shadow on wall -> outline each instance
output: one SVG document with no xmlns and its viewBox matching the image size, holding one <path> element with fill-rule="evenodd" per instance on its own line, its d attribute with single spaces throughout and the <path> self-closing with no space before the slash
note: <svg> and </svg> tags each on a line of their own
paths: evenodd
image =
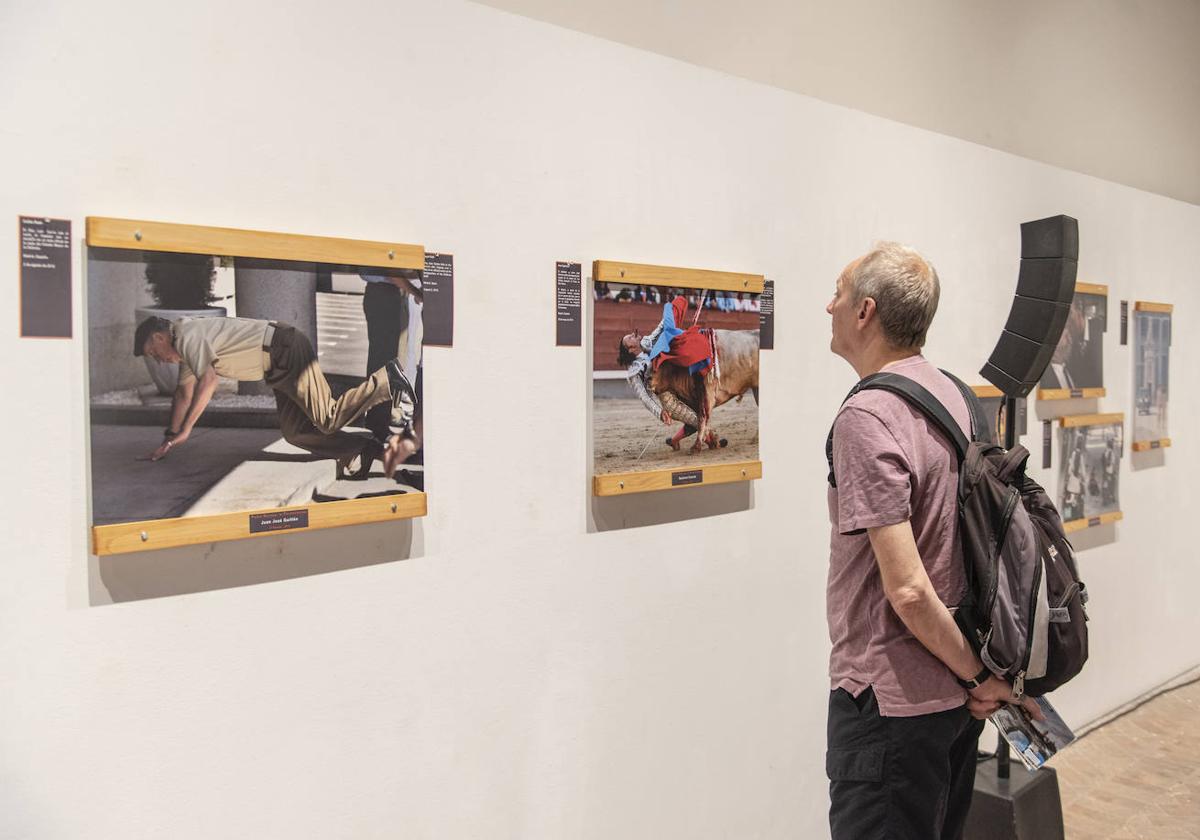
<svg viewBox="0 0 1200 840">
<path fill-rule="evenodd" d="M 592 496 L 588 532 L 599 532 L 641 527 L 710 517 L 750 510 L 753 506 L 753 482 L 744 481 L 724 484 L 632 494 L 624 496 Z M 591 493 L 590 480 L 587 492 Z"/>
<path fill-rule="evenodd" d="M 1160 449 L 1147 450 L 1139 452 L 1135 451 L 1131 453 L 1131 466 L 1134 471 L 1156 468 L 1165 466 L 1165 460 L 1166 450 Z"/>
<path fill-rule="evenodd" d="M 409 559 L 424 553 L 420 525 L 408 520 L 320 530 L 136 553 L 91 557 L 89 572 L 89 601 L 92 606 L 247 586 L 334 572 Z"/>
<path fill-rule="evenodd" d="M 1109 523 L 1084 529 L 1067 535 L 1076 553 L 1101 546 L 1114 544 L 1117 540 L 1117 523 Z"/>
</svg>

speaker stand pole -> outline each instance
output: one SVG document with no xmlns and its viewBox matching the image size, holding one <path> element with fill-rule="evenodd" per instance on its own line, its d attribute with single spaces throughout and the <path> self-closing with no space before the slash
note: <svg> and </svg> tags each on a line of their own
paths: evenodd
<svg viewBox="0 0 1200 840">
<path fill-rule="evenodd" d="M 1008 741 L 999 736 L 994 766 L 990 759 L 980 763 L 977 769 L 974 792 L 963 835 L 966 840 L 1065 840 L 1057 775 L 1052 768 L 1044 767 L 1033 773 L 1022 770 L 1015 779 L 1010 777 L 1011 756 Z M 1016 397 L 1006 396 L 1003 405 L 1005 449 L 1012 449 L 1016 444 Z"/>
<path fill-rule="evenodd" d="M 1004 424 L 1005 428 L 1004 437 L 1004 450 L 1010 450 L 1017 444 L 1017 426 L 1016 422 L 1017 408 L 1017 399 L 1012 396 L 1005 396 L 1003 404 Z M 996 775 L 998 779 L 1010 779 L 1010 747 L 1008 741 L 1002 737 L 998 737 L 999 742 L 996 753 Z"/>
</svg>

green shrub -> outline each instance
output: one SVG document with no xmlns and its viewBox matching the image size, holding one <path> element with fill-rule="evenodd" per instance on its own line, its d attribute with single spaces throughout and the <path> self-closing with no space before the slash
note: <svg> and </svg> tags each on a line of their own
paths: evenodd
<svg viewBox="0 0 1200 840">
<path fill-rule="evenodd" d="M 146 266 L 145 275 L 148 288 L 158 307 L 166 309 L 187 310 L 205 309 L 214 300 L 212 290 L 215 279 L 215 262 L 213 256 L 181 253 L 145 252 Z"/>
</svg>

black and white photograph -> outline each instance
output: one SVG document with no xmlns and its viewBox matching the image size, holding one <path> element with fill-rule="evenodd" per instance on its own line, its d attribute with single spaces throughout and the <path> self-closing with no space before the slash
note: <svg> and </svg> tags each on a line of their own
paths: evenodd
<svg viewBox="0 0 1200 840">
<path fill-rule="evenodd" d="M 422 271 L 185 253 L 89 247 L 87 255 L 88 362 L 93 525 L 211 515 L 423 491 Z"/>
<path fill-rule="evenodd" d="M 993 385 L 974 386 L 974 391 L 981 404 L 989 424 L 988 428 L 979 432 L 980 436 L 996 443 L 1003 444 L 1006 435 L 1005 398 Z M 1027 405 L 1025 398 L 1016 400 L 1016 434 L 1018 438 L 1028 432 Z"/>
<path fill-rule="evenodd" d="M 1119 510 L 1119 477 L 1123 446 L 1123 421 L 1089 423 L 1085 425 L 1062 425 L 1060 439 L 1059 509 L 1064 523 L 1086 520 Z"/>
<path fill-rule="evenodd" d="M 1104 388 L 1103 361 L 1103 337 L 1107 327 L 1107 287 L 1081 284 L 1076 289 L 1064 329 L 1052 357 L 1043 374 L 1039 384 L 1041 398 L 1068 398 L 1074 392 Z M 1091 393 L 1086 396 L 1102 396 L 1097 393 Z"/>
<path fill-rule="evenodd" d="M 1137 302 L 1133 316 L 1134 399 L 1135 403 L 1133 437 L 1134 447 L 1147 448 L 1169 442 L 1168 417 L 1169 387 L 1169 361 L 1171 338 L 1172 314 L 1170 304 L 1151 304 Z"/>
</svg>

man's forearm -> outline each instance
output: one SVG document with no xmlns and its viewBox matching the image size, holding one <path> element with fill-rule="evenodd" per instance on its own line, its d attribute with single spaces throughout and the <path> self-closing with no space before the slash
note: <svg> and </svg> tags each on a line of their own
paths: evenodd
<svg viewBox="0 0 1200 840">
<path fill-rule="evenodd" d="M 388 279 L 390 283 L 402 291 L 412 296 L 420 303 L 423 298 L 423 291 L 406 278 L 402 277 L 390 276 Z"/>
<path fill-rule="evenodd" d="M 897 598 L 892 604 L 894 610 L 908 629 L 922 644 L 958 676 L 963 679 L 971 679 L 978 675 L 983 666 L 958 627 L 949 611 L 931 588 L 923 594 Z"/>
<path fill-rule="evenodd" d="M 937 595 L 921 560 L 909 521 L 900 524 L 867 529 L 880 569 L 885 595 L 894 610 L 911 633 L 932 653 L 960 678 L 971 679 L 981 671 L 983 666 L 954 621 L 953 617 Z"/>
<path fill-rule="evenodd" d="M 182 424 L 188 408 L 191 404 L 194 391 L 194 383 L 178 386 L 173 396 L 171 414 L 169 424 L 169 429 L 177 433 L 182 430 Z"/>
<path fill-rule="evenodd" d="M 656 417 L 660 415 L 662 411 L 662 407 L 658 399 L 648 390 L 640 372 L 633 372 L 626 378 L 629 384 L 645 407 Z"/>
<path fill-rule="evenodd" d="M 190 432 L 206 408 L 216 390 L 218 379 L 215 372 L 211 371 L 201 377 L 194 390 L 194 394 L 189 406 L 185 417 L 179 431 L 184 432 Z"/>
</svg>

